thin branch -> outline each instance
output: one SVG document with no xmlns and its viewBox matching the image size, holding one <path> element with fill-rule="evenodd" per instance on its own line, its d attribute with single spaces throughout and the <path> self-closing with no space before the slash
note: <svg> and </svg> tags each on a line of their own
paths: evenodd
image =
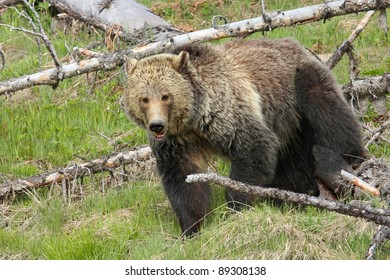
<svg viewBox="0 0 390 280">
<path fill-rule="evenodd" d="M 239 192 L 244 193 L 256 198 L 268 198 L 301 204 L 307 206 L 314 206 L 321 209 L 325 209 L 346 215 L 363 218 L 378 224 L 386 226 L 390 226 L 390 210 L 363 205 L 355 205 L 345 204 L 338 201 L 324 199 L 299 193 L 273 188 L 267 188 L 245 184 L 219 175 L 214 173 L 209 173 L 205 174 L 196 174 L 187 176 L 186 183 L 205 182 L 212 182 Z"/>
<path fill-rule="evenodd" d="M 272 31 L 272 17 L 269 16 L 266 11 L 265 6 L 264 0 L 262 0 L 261 3 L 261 12 L 263 19 L 264 22 L 268 23 L 269 28 L 268 31 Z"/>
<path fill-rule="evenodd" d="M 348 52 L 352 51 L 352 44 L 353 42 L 359 35 L 367 25 L 368 23 L 371 19 L 375 12 L 376 11 L 369 11 L 351 34 L 350 35 L 341 45 L 336 51 L 329 59 L 326 63 L 329 68 L 331 69 L 335 67 L 336 65 L 341 59 L 346 52 Z"/>
<path fill-rule="evenodd" d="M 366 147 L 366 149 L 374 142 L 379 138 L 381 137 L 381 132 L 376 132 L 367 142 L 364 146 L 365 149 Z"/>
<path fill-rule="evenodd" d="M 364 129 L 365 129 L 372 135 L 365 145 L 365 148 L 369 148 L 367 147 L 379 138 L 382 139 L 380 140 L 386 142 L 389 144 L 390 144 L 390 140 L 382 136 L 381 133 L 384 131 L 386 127 L 390 126 L 390 120 L 388 120 L 384 123 L 378 128 L 374 130 L 373 130 L 365 124 L 363 123 L 362 125 Z"/>
<path fill-rule="evenodd" d="M 61 81 L 64 77 L 64 75 L 62 67 L 60 63 L 56 52 L 55 49 L 46 33 L 40 20 L 40 16 L 39 15 L 32 5 L 26 0 L 22 0 L 25 6 L 31 11 L 35 18 L 35 20 L 38 25 L 39 26 L 34 28 L 36 28 L 38 28 L 45 45 L 49 52 L 54 62 L 57 69 L 57 82 Z M 32 23 L 34 27 L 34 23 Z"/>
<path fill-rule="evenodd" d="M 342 169 L 340 174 L 343 179 L 346 180 L 354 185 L 364 192 L 372 195 L 378 197 L 380 196 L 380 193 L 378 189 L 372 186 L 354 175 Z"/>
<path fill-rule="evenodd" d="M 0 47 L 0 72 L 3 68 L 4 69 L 6 62 L 5 54 L 4 53 Z"/>
<path fill-rule="evenodd" d="M 29 30 L 28 30 L 24 28 L 16 27 L 6 24 L 4 24 L 0 23 L 0 26 L 6 27 L 10 28 L 11 31 L 18 31 L 35 36 L 42 38 L 43 38 L 43 35 L 37 32 L 36 32 Z"/>
<path fill-rule="evenodd" d="M 21 16 L 25 18 L 31 25 L 33 29 L 33 31 L 25 29 L 26 28 L 16 27 L 6 24 L 0 24 L 0 26 L 7 27 L 11 30 L 19 31 L 27 34 L 35 36 L 43 40 L 46 47 L 53 60 L 56 67 L 56 82 L 49 83 L 55 86 L 60 81 L 64 78 L 64 75 L 62 67 L 60 63 L 54 47 L 51 42 L 46 33 L 41 23 L 39 15 L 34 8 L 27 0 L 21 0 L 26 7 L 31 11 L 35 18 L 35 20 L 38 25 L 36 25 L 33 19 L 27 14 L 23 11 L 19 11 L 19 10 L 15 8 L 16 12 Z M 40 50 L 40 42 L 41 41 L 37 40 L 38 46 Z M 41 59 L 41 53 L 40 55 L 40 61 Z"/>
</svg>

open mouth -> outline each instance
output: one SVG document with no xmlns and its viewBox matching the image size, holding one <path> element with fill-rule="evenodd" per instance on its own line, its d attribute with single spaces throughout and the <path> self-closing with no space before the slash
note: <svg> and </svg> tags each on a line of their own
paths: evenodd
<svg viewBox="0 0 390 280">
<path fill-rule="evenodd" d="M 160 142 L 165 140 L 166 136 L 164 131 L 160 131 L 162 132 L 152 132 L 155 139 L 156 140 Z"/>
</svg>

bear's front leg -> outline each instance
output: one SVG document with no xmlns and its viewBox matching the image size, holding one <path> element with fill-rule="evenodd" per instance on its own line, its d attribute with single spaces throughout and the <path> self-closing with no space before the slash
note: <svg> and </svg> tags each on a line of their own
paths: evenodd
<svg viewBox="0 0 390 280">
<path fill-rule="evenodd" d="M 164 143 L 157 148 L 153 148 L 156 158 L 158 171 L 161 176 L 165 192 L 178 219 L 182 231 L 182 235 L 187 236 L 192 236 L 199 231 L 203 220 L 209 209 L 211 197 L 211 192 L 207 183 L 195 183 L 191 184 L 185 183 L 187 175 L 206 171 L 202 167 L 206 164 L 201 153 L 201 149 L 197 150 L 192 147 L 183 146 L 177 143 L 171 144 Z"/>
</svg>

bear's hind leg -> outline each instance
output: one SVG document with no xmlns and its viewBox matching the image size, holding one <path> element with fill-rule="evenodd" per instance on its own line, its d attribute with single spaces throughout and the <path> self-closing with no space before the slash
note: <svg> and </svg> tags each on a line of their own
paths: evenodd
<svg viewBox="0 0 390 280">
<path fill-rule="evenodd" d="M 351 109 L 344 99 L 337 83 L 331 75 L 330 70 L 320 63 L 308 62 L 299 66 L 295 78 L 295 85 L 298 92 L 298 105 L 302 114 L 306 117 L 312 128 L 315 136 L 315 144 L 331 149 L 339 153 L 349 162 L 351 162 L 362 157 L 365 153 L 362 138 L 361 128 Z"/>
<path fill-rule="evenodd" d="M 252 125 L 248 122 L 247 124 L 249 128 L 245 130 L 244 126 L 242 131 L 238 131 L 237 135 L 239 135 L 232 144 L 230 152 L 231 166 L 230 178 L 244 183 L 266 187 L 273 181 L 277 163 L 277 150 L 279 145 L 279 141 L 274 133 L 264 126 L 258 123 Z M 252 198 L 245 194 L 227 189 L 225 195 L 229 208 L 238 211 L 244 209 L 253 204 L 253 198 Z"/>
<path fill-rule="evenodd" d="M 278 163 L 274 180 L 271 186 L 272 187 L 293 191 L 299 193 L 303 193 L 315 196 L 319 196 L 319 189 L 314 174 L 315 165 L 313 152 L 312 152 L 314 141 L 314 135 L 312 127 L 306 118 L 303 116 L 300 122 L 300 127 L 296 132 L 296 137 L 292 140 L 289 143 L 284 149 L 279 152 Z"/>
</svg>

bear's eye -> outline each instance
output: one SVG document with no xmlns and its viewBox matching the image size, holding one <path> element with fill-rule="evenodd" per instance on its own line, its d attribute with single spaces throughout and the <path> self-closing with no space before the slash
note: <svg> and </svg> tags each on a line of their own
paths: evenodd
<svg viewBox="0 0 390 280">
<path fill-rule="evenodd" d="M 143 97 L 145 98 L 142 98 L 142 102 L 146 104 L 149 103 L 149 99 L 147 97 Z"/>
<path fill-rule="evenodd" d="M 168 101 L 169 99 L 169 95 L 163 95 L 161 99 L 163 101 Z"/>
</svg>

